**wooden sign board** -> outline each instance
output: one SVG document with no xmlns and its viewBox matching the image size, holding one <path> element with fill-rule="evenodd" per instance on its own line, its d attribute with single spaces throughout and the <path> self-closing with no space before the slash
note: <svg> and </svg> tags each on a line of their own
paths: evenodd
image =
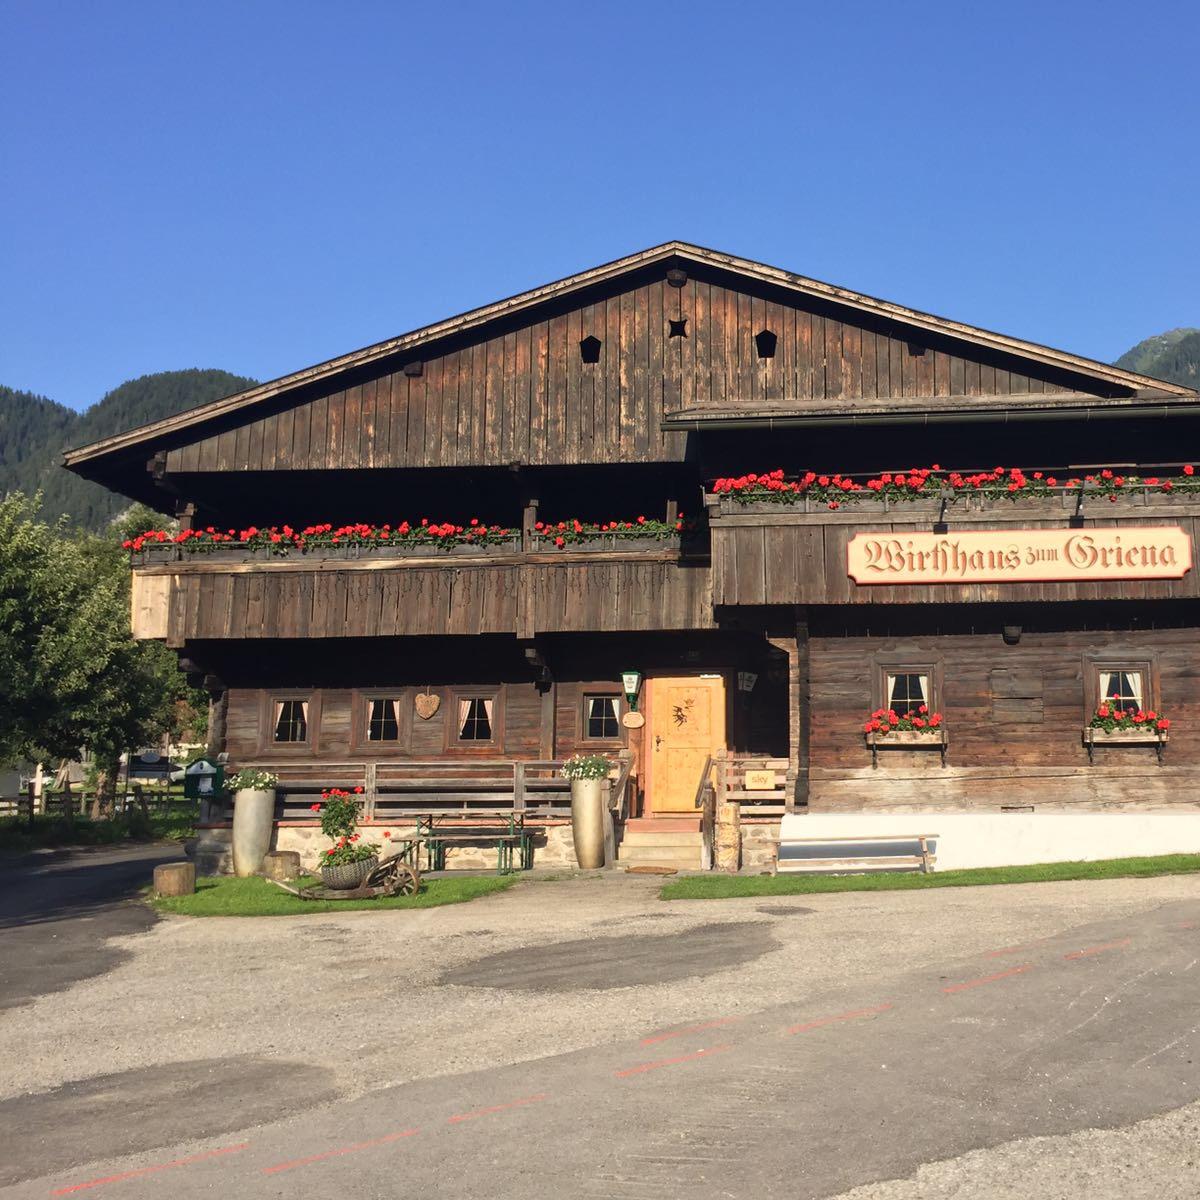
<svg viewBox="0 0 1200 1200">
<path fill-rule="evenodd" d="M 769 791 L 777 789 L 778 779 L 776 772 L 769 770 L 752 770 L 745 771 L 745 789 L 749 791 Z"/>
<path fill-rule="evenodd" d="M 1180 579 L 1192 568 L 1191 536 L 1178 526 L 1125 526 L 1087 529 L 1055 528 L 962 531 L 945 534 L 874 532 L 856 534 L 847 547 L 847 574 L 859 585 L 915 585 L 996 582 L 1002 583 Z"/>
</svg>

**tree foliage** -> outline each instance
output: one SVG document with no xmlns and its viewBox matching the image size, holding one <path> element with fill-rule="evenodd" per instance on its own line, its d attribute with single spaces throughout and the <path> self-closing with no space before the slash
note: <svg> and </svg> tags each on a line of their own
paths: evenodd
<svg viewBox="0 0 1200 1200">
<path fill-rule="evenodd" d="M 1192 388 L 1200 388 L 1200 329 L 1182 327 L 1145 339 L 1119 358 L 1114 365 Z"/>
<path fill-rule="evenodd" d="M 220 370 L 189 369 L 144 375 L 120 385 L 81 414 L 42 396 L 0 386 L 0 495 L 10 491 L 42 492 L 44 511 L 54 517 L 65 513 L 74 525 L 100 531 L 118 514 L 128 501 L 95 484 L 60 469 L 60 455 L 65 448 L 83 445 L 251 387 L 256 381 Z"/>
<path fill-rule="evenodd" d="M 63 520 L 51 525 L 40 517 L 38 501 L 16 492 L 0 501 L 0 761 L 72 758 L 86 746 L 94 753 L 99 768 L 112 774 L 122 751 L 156 741 L 166 731 L 178 732 L 181 723 L 196 723 L 195 695 L 190 693 L 173 654 L 159 643 L 134 641 L 129 630 L 129 570 L 118 542 L 111 537 L 72 533 Z"/>
</svg>

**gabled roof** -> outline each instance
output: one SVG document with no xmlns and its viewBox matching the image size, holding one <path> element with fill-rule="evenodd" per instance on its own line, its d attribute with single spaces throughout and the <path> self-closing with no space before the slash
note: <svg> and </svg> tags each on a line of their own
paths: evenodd
<svg viewBox="0 0 1200 1200">
<path fill-rule="evenodd" d="M 411 351 L 442 338 L 468 332 L 631 273 L 670 260 L 695 263 L 905 325 L 1072 372 L 1155 398 L 1197 398 L 1193 390 L 1069 353 L 933 315 L 759 263 L 679 241 L 671 241 L 315 365 L 224 398 L 64 453 L 63 464 L 69 467 L 200 426 L 212 420 L 275 400 L 292 389 L 334 378 L 340 373 Z"/>
</svg>

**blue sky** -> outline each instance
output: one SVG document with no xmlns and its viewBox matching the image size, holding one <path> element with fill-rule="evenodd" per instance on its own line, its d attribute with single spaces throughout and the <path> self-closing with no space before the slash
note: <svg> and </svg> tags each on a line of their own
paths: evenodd
<svg viewBox="0 0 1200 1200">
<path fill-rule="evenodd" d="M 199 365 L 269 378 L 675 236 L 921 308 L 1109 361 L 1147 334 L 1200 321 L 1196 64 L 1200 9 L 1195 3 L 763 3 L 373 3 L 0 0 L 0 382 L 84 407 L 129 376 Z"/>
</svg>

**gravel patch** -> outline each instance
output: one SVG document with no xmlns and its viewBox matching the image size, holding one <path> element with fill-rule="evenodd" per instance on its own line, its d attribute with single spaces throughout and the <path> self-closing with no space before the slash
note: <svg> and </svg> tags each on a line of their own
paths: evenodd
<svg viewBox="0 0 1200 1200">
<path fill-rule="evenodd" d="M 1200 1103 L 1110 1131 L 1093 1129 L 1067 1135 L 1021 1139 L 920 1167 L 912 1177 L 860 1186 L 833 1200 L 1030 1200 L 1079 1200 L 1191 1200 L 1200 1195 Z"/>
</svg>

